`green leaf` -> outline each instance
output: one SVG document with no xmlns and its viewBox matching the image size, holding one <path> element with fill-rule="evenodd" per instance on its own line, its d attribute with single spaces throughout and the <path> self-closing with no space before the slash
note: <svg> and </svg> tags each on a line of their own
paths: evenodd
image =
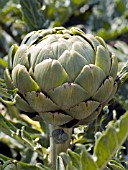
<svg viewBox="0 0 128 170">
<path fill-rule="evenodd" d="M 1 131 L 10 136 L 14 133 L 12 132 L 14 132 L 16 131 L 16 127 L 7 120 L 0 114 L 0 131 Z"/>
<path fill-rule="evenodd" d="M 127 61 L 127 54 L 126 54 L 119 50 L 109 45 L 108 44 L 108 48 L 110 52 L 115 54 L 117 57 L 119 61 Z"/>
<path fill-rule="evenodd" d="M 59 157 L 58 155 L 56 165 L 56 168 L 57 166 L 56 170 L 65 170 L 65 168 L 63 160 L 60 155 Z"/>
<path fill-rule="evenodd" d="M 93 170 L 99 170 L 98 166 L 97 165 L 94 161 L 90 154 L 86 151 L 83 151 L 81 155 L 81 158 L 80 163 L 81 167 L 80 170 L 90 170 L 88 169 Z"/>
<path fill-rule="evenodd" d="M 16 170 L 17 168 L 17 167 L 16 163 L 10 160 L 6 161 L 2 166 L 2 170 Z"/>
<path fill-rule="evenodd" d="M 41 6 L 37 0 L 20 0 L 21 7 L 23 15 L 23 17 L 27 25 L 31 31 L 33 30 L 37 30 L 43 28 L 44 21 L 45 21 L 43 13 L 41 10 Z"/>
<path fill-rule="evenodd" d="M 51 168 L 47 167 L 40 163 L 38 163 L 36 165 L 38 168 L 41 168 L 41 170 L 51 170 Z M 40 170 L 40 169 L 39 170 Z"/>
<path fill-rule="evenodd" d="M 120 147 L 126 139 L 128 135 L 128 112 L 127 112 L 114 124 L 109 124 L 105 132 L 98 140 L 94 148 L 94 153 L 96 161 L 96 163 L 100 169 L 103 169 L 106 165 L 108 162 Z"/>
<path fill-rule="evenodd" d="M 78 170 L 80 170 L 80 156 L 76 153 L 70 150 L 68 150 L 68 153 L 72 162 L 72 165 Z"/>
<path fill-rule="evenodd" d="M 13 159 L 8 157 L 1 154 L 0 155 L 0 160 L 4 162 L 4 165 L 3 163 L 2 168 L 5 167 L 7 167 L 5 168 L 3 169 L 6 170 L 6 168 L 8 168 L 8 170 L 14 170 L 14 168 L 12 169 L 9 167 L 6 166 L 15 165 L 16 166 L 16 170 L 51 170 L 48 168 L 46 169 L 40 166 L 28 164 L 20 161 L 19 162 L 15 160 L 13 160 Z"/>
<path fill-rule="evenodd" d="M 112 170 L 125 170 L 125 169 L 121 164 L 114 160 L 111 160 L 108 165 L 109 165 L 110 168 L 112 168 Z"/>
<path fill-rule="evenodd" d="M 4 67 L 7 67 L 8 65 L 6 61 L 4 59 L 0 58 L 0 65 Z"/>
<path fill-rule="evenodd" d="M 7 89 L 5 88 L 0 87 L 0 96 L 5 97 L 9 99 L 11 99 L 11 95 L 9 94 Z"/>
<path fill-rule="evenodd" d="M 67 165 L 67 170 L 70 170 L 71 168 L 75 170 L 75 169 L 80 170 L 90 170 L 88 169 L 93 170 L 99 170 L 99 169 L 97 165 L 94 161 L 90 154 L 85 150 L 83 151 L 81 155 L 79 155 L 76 153 L 70 150 L 68 150 L 68 152 L 70 159 L 71 159 L 70 164 Z"/>
<path fill-rule="evenodd" d="M 45 148 L 42 147 L 39 143 L 34 141 L 30 134 L 26 131 L 25 126 L 23 126 L 20 128 L 18 128 L 3 116 L 0 113 L 0 131 L 1 131 L 17 140 L 22 144 L 30 148 L 38 153 L 42 156 L 45 157 L 43 156 L 47 153 Z"/>
<path fill-rule="evenodd" d="M 33 162 L 37 162 L 36 161 L 38 154 L 29 148 L 26 148 L 25 151 L 24 149 L 22 154 L 24 155 L 21 159 L 20 161 L 31 164 L 33 164 Z"/>
<path fill-rule="evenodd" d="M 16 103 L 12 101 L 5 100 L 0 97 L 0 101 L 4 103 L 6 105 L 14 105 Z"/>
<path fill-rule="evenodd" d="M 66 170 L 79 170 L 70 164 L 66 167 Z"/>
</svg>

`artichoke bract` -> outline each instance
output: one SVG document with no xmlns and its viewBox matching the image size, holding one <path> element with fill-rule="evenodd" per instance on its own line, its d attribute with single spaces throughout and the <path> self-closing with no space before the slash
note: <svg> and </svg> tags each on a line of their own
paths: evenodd
<svg viewBox="0 0 128 170">
<path fill-rule="evenodd" d="M 110 54 L 104 40 L 100 37 L 86 34 L 81 30 L 74 27 L 68 30 L 63 27 L 55 27 L 55 28 L 30 32 L 25 36 L 20 46 L 14 45 L 11 48 L 9 52 L 9 65 L 7 71 L 6 69 L 5 77 L 8 88 L 17 88 L 18 92 L 15 97 L 16 103 L 19 108 L 20 109 L 27 112 L 38 112 L 41 117 L 48 123 L 54 125 L 64 127 L 70 127 L 83 123 L 87 124 L 95 120 L 100 113 L 103 107 L 111 100 L 117 89 L 117 85 L 115 80 L 117 75 L 118 65 L 117 59 L 114 54 Z"/>
</svg>

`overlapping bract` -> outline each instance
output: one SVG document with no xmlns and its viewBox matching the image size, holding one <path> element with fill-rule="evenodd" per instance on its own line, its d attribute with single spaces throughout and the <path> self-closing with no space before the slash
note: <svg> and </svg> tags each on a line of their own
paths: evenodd
<svg viewBox="0 0 128 170">
<path fill-rule="evenodd" d="M 11 88 L 18 87 L 18 94 L 15 96 L 17 104 L 21 110 L 28 112 L 38 112 L 43 119 L 47 122 L 54 125 L 66 127 L 70 127 L 79 124 L 92 122 L 99 114 L 104 106 L 111 100 L 117 89 L 117 85 L 115 81 L 117 73 L 118 67 L 117 59 L 114 55 L 110 54 L 105 43 L 102 38 L 86 34 L 77 28 L 72 28 L 68 30 L 62 27 L 57 27 L 52 29 L 42 30 L 32 32 L 26 35 L 19 47 L 15 45 L 10 49 L 9 56 L 9 67 L 5 74 L 7 85 Z"/>
</svg>

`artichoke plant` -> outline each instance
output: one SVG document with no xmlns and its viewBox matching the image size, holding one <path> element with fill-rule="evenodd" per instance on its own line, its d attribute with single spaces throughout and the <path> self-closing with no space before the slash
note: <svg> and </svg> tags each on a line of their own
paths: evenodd
<svg viewBox="0 0 128 170">
<path fill-rule="evenodd" d="M 18 91 L 15 97 L 16 103 L 19 108 L 20 109 L 26 112 L 38 112 L 41 117 L 48 123 L 56 126 L 65 127 L 71 127 L 75 125 L 92 122 L 100 113 L 103 107 L 111 100 L 117 89 L 116 79 L 118 67 L 117 59 L 114 54 L 109 53 L 107 46 L 102 38 L 88 34 L 86 34 L 78 28 L 72 28 L 68 30 L 62 27 L 56 27 L 52 29 L 33 31 L 25 36 L 20 46 L 14 45 L 10 48 L 9 55 L 8 68 L 5 73 L 5 77 L 6 83 L 9 89 L 17 88 Z"/>
</svg>

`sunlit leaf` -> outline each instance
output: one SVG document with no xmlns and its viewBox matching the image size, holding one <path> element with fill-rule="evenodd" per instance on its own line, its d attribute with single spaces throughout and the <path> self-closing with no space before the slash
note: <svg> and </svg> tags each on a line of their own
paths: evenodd
<svg viewBox="0 0 128 170">
<path fill-rule="evenodd" d="M 103 169 L 108 162 L 116 152 L 121 146 L 126 139 L 128 135 L 128 112 L 127 112 L 114 124 L 109 124 L 105 132 L 99 139 L 96 144 L 94 148 L 94 153 L 96 161 L 96 163 L 100 169 Z"/>
</svg>

